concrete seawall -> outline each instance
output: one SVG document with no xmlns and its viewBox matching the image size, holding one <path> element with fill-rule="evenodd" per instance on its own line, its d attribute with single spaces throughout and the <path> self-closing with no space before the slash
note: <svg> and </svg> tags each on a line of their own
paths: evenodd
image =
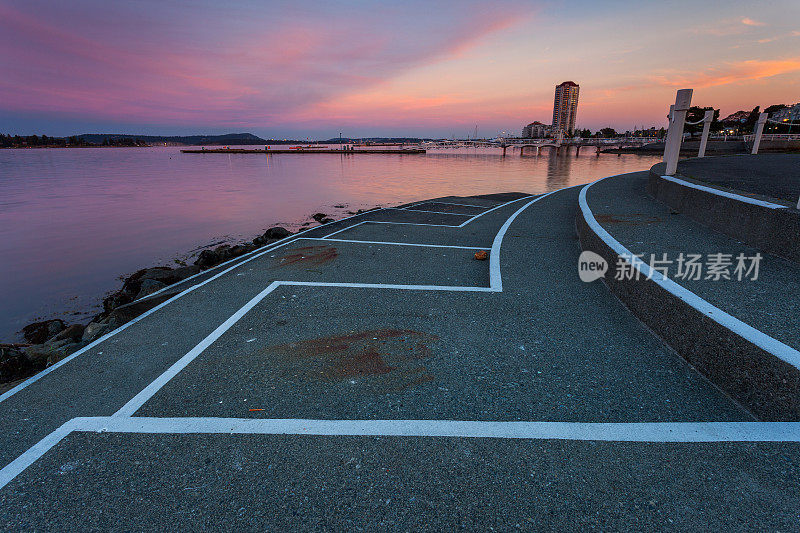
<svg viewBox="0 0 800 533">
<path fill-rule="evenodd" d="M 800 369 L 788 363 L 704 313 L 698 307 L 653 279 L 620 279 L 607 275 L 603 280 L 610 291 L 643 323 L 711 381 L 762 420 L 800 420 Z M 600 227 L 587 203 L 582 200 L 581 207 L 576 218 L 576 229 L 583 249 L 597 253 L 611 265 L 617 265 L 622 255 L 613 246 L 618 243 Z M 591 187 L 582 194 L 582 198 L 591 193 Z"/>
<path fill-rule="evenodd" d="M 651 167 L 647 191 L 657 200 L 707 226 L 759 249 L 800 263 L 800 211 L 784 200 L 748 193 L 744 194 L 705 183 L 681 174 L 681 166 L 674 181 L 662 177 L 664 166 L 662 162 Z"/>
</svg>

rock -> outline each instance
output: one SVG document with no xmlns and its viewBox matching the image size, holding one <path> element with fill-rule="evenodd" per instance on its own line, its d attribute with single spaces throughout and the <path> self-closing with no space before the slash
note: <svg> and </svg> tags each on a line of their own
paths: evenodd
<svg viewBox="0 0 800 533">
<path fill-rule="evenodd" d="M 86 327 L 80 324 L 74 324 L 69 326 L 63 330 L 54 337 L 54 340 L 60 340 L 71 339 L 76 342 L 81 340 L 85 328 Z"/>
<path fill-rule="evenodd" d="M 198 266 L 185 266 L 179 268 L 173 269 L 169 267 L 157 267 L 145 269 L 138 271 L 125 280 L 123 291 L 129 293 L 132 297 L 140 292 L 142 284 L 146 280 L 157 281 L 166 285 L 174 284 L 200 272 L 201 268 Z"/>
<path fill-rule="evenodd" d="M 253 242 L 256 246 L 262 246 L 281 239 L 288 237 L 292 235 L 292 233 L 286 229 L 281 227 L 272 227 L 267 230 L 264 234 L 254 239 Z"/>
<path fill-rule="evenodd" d="M 71 339 L 65 339 L 61 340 L 54 340 L 41 344 L 34 344 L 23 349 L 26 358 L 32 364 L 38 367 L 43 367 L 56 362 L 62 359 L 77 349 L 77 344 Z"/>
<path fill-rule="evenodd" d="M 231 245 L 222 245 L 215 248 L 214 251 L 217 255 L 221 261 L 225 261 L 231 257 Z"/>
<path fill-rule="evenodd" d="M 119 307 L 115 309 L 110 313 L 104 316 L 100 316 L 95 318 L 94 322 L 109 325 L 114 329 L 171 298 L 179 293 L 175 290 L 170 290 L 150 297 L 144 300 L 133 302 Z"/>
<path fill-rule="evenodd" d="M 324 225 L 335 221 L 331 218 L 324 218 L 318 221 L 319 223 Z"/>
<path fill-rule="evenodd" d="M 127 292 L 123 287 L 123 290 L 114 293 L 110 295 L 103 300 L 103 307 L 105 312 L 109 312 L 118 307 L 125 304 L 130 303 L 133 299 L 133 295 L 129 292 Z"/>
<path fill-rule="evenodd" d="M 489 257 L 489 253 L 483 250 L 479 250 L 481 251 L 477 251 L 474 255 L 474 259 L 477 260 L 487 260 Z"/>
<path fill-rule="evenodd" d="M 186 279 L 201 272 L 201 270 L 198 266 L 190 265 L 189 266 L 185 266 L 172 270 L 172 274 L 175 279 L 172 283 Z"/>
<path fill-rule="evenodd" d="M 285 238 L 293 234 L 290 231 L 282 227 L 271 227 L 262 235 L 266 238 L 271 239 L 280 239 Z"/>
<path fill-rule="evenodd" d="M 326 218 L 327 218 L 327 215 L 323 213 L 316 213 L 311 216 L 311 218 L 317 222 L 322 223 L 321 221 Z"/>
<path fill-rule="evenodd" d="M 91 322 L 85 329 L 82 337 L 82 341 L 87 342 L 92 342 L 116 328 L 112 323 Z"/>
<path fill-rule="evenodd" d="M 24 378 L 34 373 L 38 369 L 26 358 L 21 346 L 10 344 L 0 345 L 0 383 L 4 383 Z"/>
<path fill-rule="evenodd" d="M 157 280 L 151 279 L 145 279 L 141 282 L 139 291 L 136 296 L 134 300 L 138 300 L 154 293 L 168 286 L 166 283 Z"/>
<path fill-rule="evenodd" d="M 221 261 L 218 255 L 215 250 L 204 250 L 200 252 L 197 260 L 193 264 L 201 268 L 208 268 L 213 266 L 217 264 Z"/>
<path fill-rule="evenodd" d="M 238 257 L 247 253 L 251 251 L 255 248 L 252 244 L 248 243 L 246 244 L 242 244 L 233 246 L 230 251 L 232 257 Z"/>
<path fill-rule="evenodd" d="M 43 343 L 63 330 L 65 326 L 63 321 L 59 319 L 54 319 L 45 321 L 33 323 L 26 326 L 22 329 L 23 334 L 26 340 L 33 344 L 39 344 Z"/>
</svg>

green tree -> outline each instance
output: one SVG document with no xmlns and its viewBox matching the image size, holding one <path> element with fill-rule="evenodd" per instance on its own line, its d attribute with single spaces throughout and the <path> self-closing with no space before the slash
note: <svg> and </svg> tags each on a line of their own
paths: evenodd
<svg viewBox="0 0 800 533">
<path fill-rule="evenodd" d="M 719 109 L 714 109 L 711 107 L 707 107 L 691 106 L 687 113 L 686 122 L 696 122 L 703 119 L 707 110 L 714 110 L 711 127 L 711 131 L 719 131 L 722 127 L 718 120 L 720 115 Z M 693 135 L 698 134 L 702 134 L 703 125 L 702 121 L 700 124 L 692 125 L 687 124 L 685 127 L 685 131 Z"/>
</svg>

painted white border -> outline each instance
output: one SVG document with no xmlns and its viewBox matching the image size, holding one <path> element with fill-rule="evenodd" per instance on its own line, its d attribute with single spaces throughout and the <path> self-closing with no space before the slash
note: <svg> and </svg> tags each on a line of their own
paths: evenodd
<svg viewBox="0 0 800 533">
<path fill-rule="evenodd" d="M 482 206 L 471 204 L 465 204 L 449 202 L 442 201 L 426 200 L 426 201 L 413 204 L 408 206 L 400 209 L 410 209 L 418 205 L 424 205 L 428 203 L 433 203 L 445 205 L 461 206 L 466 207 L 470 207 L 482 209 L 488 209 L 495 206 L 494 205 L 486 206 Z"/>
<path fill-rule="evenodd" d="M 105 420 L 129 421 L 117 427 L 121 429 L 144 418 L 132 418 L 133 414 L 159 390 L 237 322 L 250 310 L 278 287 L 283 286 L 337 287 L 379 289 L 478 292 L 502 292 L 502 287 L 499 256 L 503 238 L 512 221 L 529 206 L 554 192 L 535 197 L 509 217 L 496 235 L 492 247 L 492 256 L 496 256 L 490 263 L 490 287 L 416 285 L 274 281 L 213 331 L 192 349 L 124 405 L 111 417 L 93 417 L 72 419 L 44 438 L 13 461 L 0 470 L 0 489 L 73 431 L 106 431 L 111 424 L 103 422 L 104 428 L 82 426 L 90 421 Z M 294 235 L 283 242 L 277 243 L 186 290 L 108 334 L 44 372 L 36 375 L 0 397 L 0 401 L 34 382 L 39 378 L 109 337 L 185 294 L 221 276 L 237 267 L 280 247 L 301 240 L 326 240 L 322 238 L 307 238 Z M 459 227 L 488 212 L 508 204 L 532 197 L 528 196 L 500 205 L 472 218 Z M 423 424 L 444 425 L 458 423 L 451 421 L 418 421 Z M 415 421 L 396 421 L 386 421 L 396 427 L 406 427 L 406 423 Z M 307 424 L 308 421 L 289 420 L 284 422 L 290 424 Z M 394 244 L 420 246 L 412 243 L 393 243 L 375 242 L 381 244 Z M 149 419 L 162 421 L 181 420 L 184 425 L 187 419 Z M 359 421 L 340 421 L 347 425 L 358 424 Z M 465 424 L 488 424 L 484 422 L 465 422 Z M 228 419 L 208 419 L 197 420 L 215 421 Z M 329 434 L 355 434 L 338 432 Z M 377 421 L 360 421 L 370 424 Z M 370 242 L 335 240 L 345 242 Z M 330 421 L 321 421 L 324 425 Z M 245 424 L 252 423 L 246 419 Z M 439 248 L 443 245 L 432 245 Z"/>
<path fill-rule="evenodd" d="M 741 195 L 718 189 L 697 184 L 690 182 L 671 176 L 661 176 L 661 178 L 674 183 L 706 192 L 738 201 L 771 209 L 787 209 L 787 206 L 751 198 Z"/>
<path fill-rule="evenodd" d="M 328 242 L 355 243 L 382 245 L 407 246 L 416 247 L 444 248 L 453 249 L 478 250 L 486 250 L 487 247 L 473 247 L 435 244 L 415 243 L 383 241 L 369 241 L 359 240 L 337 239 L 326 238 L 302 238 L 297 240 L 320 240 Z"/>
<path fill-rule="evenodd" d="M 0 470 L 0 490 L 72 432 L 97 432 L 151 434 L 210 434 L 305 435 L 370 437 L 374 436 L 472 438 L 663 443 L 767 442 L 800 442 L 800 422 L 703 422 L 627 423 L 544 422 L 461 421 L 453 420 L 342 420 L 274 419 L 112 417 L 76 417 L 57 429 L 16 459 Z"/>
<path fill-rule="evenodd" d="M 585 220 L 592 231 L 618 255 L 624 258 L 636 268 L 642 274 L 667 291 L 694 308 L 699 312 L 753 344 L 793 366 L 800 369 L 800 352 L 736 318 L 665 276 L 660 272 L 653 269 L 615 239 L 598 223 L 587 203 L 587 192 L 591 186 L 605 179 L 617 176 L 610 176 L 584 186 L 581 190 L 579 196 L 579 205 Z"/>
<path fill-rule="evenodd" d="M 503 239 L 509 227 L 518 216 L 531 205 L 557 191 L 554 191 L 534 198 L 520 208 L 508 218 L 495 236 L 490 255 L 490 287 L 421 285 L 387 284 L 324 282 L 294 281 L 275 281 L 253 298 L 207 336 L 114 414 L 115 417 L 132 417 L 136 411 L 182 370 L 232 327 L 250 310 L 278 287 L 283 286 L 329 287 L 436 291 L 485 292 L 502 292 L 502 277 L 500 267 L 500 253 Z"/>
<path fill-rule="evenodd" d="M 471 217 L 475 214 L 458 213 L 446 212 L 433 211 L 427 210 L 415 209 L 408 207 L 410 208 L 384 208 L 384 210 L 400 210 L 413 213 L 431 213 L 445 215 L 449 215 L 463 217 Z"/>
<path fill-rule="evenodd" d="M 80 349 L 53 365 L 32 376 L 4 393 L 0 394 L 0 403 L 79 356 L 178 299 L 238 267 L 271 251 L 301 238 L 304 233 L 357 217 L 384 210 L 384 208 L 378 208 L 360 213 L 320 226 L 301 231 L 264 247 L 252 251 L 210 268 L 174 284 L 165 287 L 138 301 L 153 297 L 172 288 L 231 263 L 236 263 L 199 283 L 183 290 L 174 296 Z M 523 197 L 494 207 L 482 213 L 473 216 L 458 226 L 393 222 L 375 221 L 366 221 L 343 228 L 318 239 L 323 239 L 364 223 L 393 224 L 456 227 L 461 227 L 488 212 L 529 197 Z"/>
</svg>

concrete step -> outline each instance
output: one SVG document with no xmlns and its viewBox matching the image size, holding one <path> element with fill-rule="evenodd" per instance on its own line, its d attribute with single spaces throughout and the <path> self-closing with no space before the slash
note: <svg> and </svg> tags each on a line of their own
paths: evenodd
<svg viewBox="0 0 800 533">
<path fill-rule="evenodd" d="M 800 304 L 796 297 L 800 288 L 800 264 L 761 251 L 757 261 L 758 250 L 713 230 L 654 200 L 647 192 L 649 173 L 641 172 L 608 178 L 586 187 L 582 195 L 578 226 L 584 249 L 597 252 L 610 263 L 604 279 L 609 288 L 643 321 L 707 377 L 761 418 L 773 420 L 798 419 L 800 415 Z M 679 275 L 678 264 L 681 253 L 686 261 L 692 253 L 700 256 L 701 272 L 684 278 Z M 641 254 L 640 268 L 633 272 L 620 272 L 617 268 L 620 256 Z M 727 271 L 728 279 L 709 270 L 709 264 L 722 259 L 721 271 Z M 650 267 L 666 268 L 667 280 L 655 272 L 649 280 Z M 745 271 L 758 262 L 758 277 Z M 741 255 L 745 270 L 736 270 Z M 635 279 L 624 279 L 629 273 Z"/>
<path fill-rule="evenodd" d="M 676 176 L 664 176 L 664 163 L 652 166 L 648 184 L 648 193 L 657 200 L 707 226 L 761 250 L 800 262 L 800 211 L 797 207 L 800 193 L 800 154 L 768 154 L 730 157 L 697 158 L 680 161 Z"/>
</svg>

